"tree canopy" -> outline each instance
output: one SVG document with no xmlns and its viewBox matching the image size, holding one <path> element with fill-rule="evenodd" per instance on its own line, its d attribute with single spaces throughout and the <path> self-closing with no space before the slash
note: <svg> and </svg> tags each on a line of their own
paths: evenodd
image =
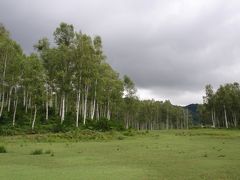
<svg viewBox="0 0 240 180">
<path fill-rule="evenodd" d="M 5 29 L 3 25 L 0 25 L 0 71 L 1 75 L 0 94 L 0 124 L 7 124 L 11 122 L 13 126 L 23 126 L 28 125 L 34 130 L 35 128 L 45 124 L 51 124 L 54 126 L 65 125 L 78 127 L 82 125 L 103 120 L 117 122 L 126 128 L 147 129 L 156 129 L 187 128 L 191 124 L 190 115 L 185 108 L 172 105 L 170 101 L 160 102 L 161 101 L 148 100 L 140 101 L 136 95 L 137 90 L 133 81 L 126 75 L 121 78 L 119 74 L 107 63 L 107 58 L 103 50 L 102 40 L 100 36 L 93 37 L 81 32 L 76 32 L 73 25 L 65 23 L 61 23 L 56 29 L 53 34 L 55 44 L 50 44 L 49 40 L 45 37 L 39 40 L 34 46 L 36 52 L 28 56 L 23 53 L 20 45 L 10 38 L 9 32 Z M 230 105 L 225 103 L 226 109 Z M 233 95 L 230 95 L 225 98 L 231 98 Z"/>
</svg>

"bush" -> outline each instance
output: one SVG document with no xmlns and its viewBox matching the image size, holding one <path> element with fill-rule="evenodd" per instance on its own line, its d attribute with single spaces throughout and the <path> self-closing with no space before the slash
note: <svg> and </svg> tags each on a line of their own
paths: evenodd
<svg viewBox="0 0 240 180">
<path fill-rule="evenodd" d="M 122 134 L 125 136 L 134 136 L 134 132 L 130 130 L 127 131 Z"/>
<path fill-rule="evenodd" d="M 100 119 L 102 120 L 97 121 L 94 126 L 95 131 L 96 130 L 105 131 L 110 131 L 112 129 L 111 125 L 109 121 L 105 119 Z"/>
<path fill-rule="evenodd" d="M 125 138 L 122 136 L 118 136 L 117 140 L 118 139 L 119 140 L 123 140 Z"/>
<path fill-rule="evenodd" d="M 51 154 L 53 152 L 51 150 L 47 150 L 46 149 L 45 154 Z"/>
<path fill-rule="evenodd" d="M 52 129 L 52 132 L 56 133 L 63 132 L 67 132 L 71 130 L 71 127 L 69 127 L 65 124 L 61 124 L 59 123 L 55 125 L 54 125 Z"/>
<path fill-rule="evenodd" d="M 6 148 L 4 146 L 0 146 L 0 153 L 7 153 Z"/>
<path fill-rule="evenodd" d="M 31 155 L 39 155 L 43 154 L 43 150 L 41 149 L 37 149 L 33 151 L 32 150 Z"/>
<path fill-rule="evenodd" d="M 91 120 L 87 120 L 87 122 L 85 126 L 85 128 L 92 130 L 103 131 L 103 132 L 108 131 L 114 130 L 121 131 L 125 130 L 124 126 L 118 121 L 113 120 L 109 120 L 105 118 L 101 118 L 101 119 L 97 121 Z"/>
</svg>

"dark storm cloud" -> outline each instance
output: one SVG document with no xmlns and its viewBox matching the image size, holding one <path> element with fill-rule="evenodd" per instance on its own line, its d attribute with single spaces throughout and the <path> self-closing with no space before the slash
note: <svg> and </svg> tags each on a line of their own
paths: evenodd
<svg viewBox="0 0 240 180">
<path fill-rule="evenodd" d="M 12 33 L 12 37 L 18 41 L 24 48 L 27 53 L 32 52 L 32 46 L 40 38 L 46 36 L 52 39 L 52 33 L 59 23 L 63 21 L 74 24 L 77 29 L 92 35 L 98 35 L 102 36 L 105 51 L 108 58 L 108 62 L 118 71 L 122 74 L 128 74 L 135 82 L 139 90 L 139 94 L 143 98 L 169 99 L 177 104 L 185 104 L 193 102 L 201 102 L 204 87 L 207 83 L 211 83 L 216 87 L 220 84 L 228 82 L 238 81 L 240 76 L 240 2 L 236 0 L 173 0 L 169 1 L 165 0 L 156 0 L 152 1 L 142 0 L 90 0 L 86 1 L 70 0 L 33 0 L 0 0 L 0 19 Z"/>
</svg>

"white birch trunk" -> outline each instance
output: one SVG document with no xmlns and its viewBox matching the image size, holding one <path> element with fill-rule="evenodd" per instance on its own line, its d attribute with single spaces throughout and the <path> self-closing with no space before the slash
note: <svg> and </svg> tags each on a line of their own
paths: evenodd
<svg viewBox="0 0 240 180">
<path fill-rule="evenodd" d="M 54 100 L 55 112 L 56 116 L 58 113 L 58 107 L 59 109 L 58 102 L 58 97 L 56 92 L 54 95 Z"/>
<path fill-rule="evenodd" d="M 53 105 L 53 95 L 52 88 L 50 88 L 50 94 L 49 107 L 51 107 L 52 109 Z"/>
<path fill-rule="evenodd" d="M 80 99 L 81 95 L 80 90 L 79 88 L 77 96 L 76 109 L 76 127 L 80 126 L 79 125 L 79 119 L 80 105 Z"/>
<path fill-rule="evenodd" d="M 97 83 L 97 79 L 95 82 L 95 90 L 94 95 L 93 106 L 91 116 L 92 121 L 94 118 L 95 113 L 96 99 L 97 91 L 96 93 Z"/>
<path fill-rule="evenodd" d="M 28 109 L 27 100 L 28 102 L 28 91 L 26 92 L 25 103 L 25 113 L 27 113 Z"/>
<path fill-rule="evenodd" d="M 84 94 L 82 92 L 82 101 L 81 105 L 82 103 L 81 108 L 81 112 L 83 118 L 84 112 L 84 102 L 85 104 L 84 98 Z"/>
<path fill-rule="evenodd" d="M 46 105 L 45 103 L 46 109 L 46 118 L 45 116 L 46 122 L 48 120 L 49 112 L 49 108 L 48 110 L 49 105 L 48 98 L 48 91 L 47 89 L 46 95 L 47 99 L 46 97 Z"/>
<path fill-rule="evenodd" d="M 29 98 L 28 108 L 31 108 L 31 103 L 32 105 L 31 100 L 31 94 Z"/>
<path fill-rule="evenodd" d="M 2 99 L 0 113 L 0 118 L 2 116 L 4 105 L 5 96 L 4 89 L 5 76 L 6 72 L 7 60 L 7 55 L 5 55 L 4 64 L 3 76 L 2 83 L 2 92 L 3 96 L 2 94 Z"/>
<path fill-rule="evenodd" d="M 87 110 L 87 105 L 88 91 L 88 86 L 85 86 L 85 92 L 84 105 L 84 112 L 83 123 L 85 126 L 86 122 Z"/>
<path fill-rule="evenodd" d="M 23 105 L 25 108 L 26 102 L 26 89 L 24 87 L 23 98 Z"/>
<path fill-rule="evenodd" d="M 237 118 L 236 113 L 233 113 L 234 125 L 234 127 L 237 127 Z"/>
<path fill-rule="evenodd" d="M 11 104 L 11 99 L 12 91 L 13 87 L 10 87 L 9 95 L 8 100 L 8 112 L 10 112 Z"/>
<path fill-rule="evenodd" d="M 49 114 L 49 110 L 48 99 L 46 102 L 46 118 L 45 116 L 46 120 L 47 122 L 48 120 Z"/>
<path fill-rule="evenodd" d="M 169 127 L 169 121 L 168 110 L 167 108 L 167 113 L 166 124 L 166 128 L 168 131 Z"/>
<path fill-rule="evenodd" d="M 17 109 L 18 97 L 17 97 L 15 101 L 14 99 L 14 108 L 13 121 L 13 126 L 15 126 L 16 113 Z"/>
<path fill-rule="evenodd" d="M 97 102 L 96 113 L 96 117 L 98 121 L 99 119 L 99 106 Z"/>
<path fill-rule="evenodd" d="M 65 95 L 65 115 L 68 111 L 68 96 Z"/>
<path fill-rule="evenodd" d="M 110 103 L 108 99 L 107 112 L 107 119 L 110 120 Z"/>
<path fill-rule="evenodd" d="M 0 117 L 2 117 L 3 110 L 4 106 L 5 94 L 3 91 L 2 96 L 1 106 L 0 113 Z"/>
<path fill-rule="evenodd" d="M 62 98 L 61 96 L 59 107 L 59 116 L 63 115 L 62 114 Z"/>
<path fill-rule="evenodd" d="M 25 113 L 29 112 L 28 111 L 28 105 L 26 103 L 25 108 Z M 27 100 L 26 99 L 26 101 L 27 101 Z"/>
<path fill-rule="evenodd" d="M 224 104 L 224 115 L 226 128 L 228 128 L 228 122 L 226 108 Z"/>
<path fill-rule="evenodd" d="M 62 97 L 62 102 L 61 115 L 61 123 L 62 125 L 65 118 L 65 94 L 63 94 Z"/>
<path fill-rule="evenodd" d="M 214 111 L 212 109 L 211 113 L 212 121 L 212 127 L 215 128 L 215 122 L 214 115 Z"/>
<path fill-rule="evenodd" d="M 37 108 L 35 103 L 34 108 L 34 117 L 32 123 L 32 130 L 34 130 L 35 122 L 36 120 Z"/>
<path fill-rule="evenodd" d="M 215 126 L 215 128 L 217 124 L 216 113 L 214 108 L 213 114 Z"/>
</svg>

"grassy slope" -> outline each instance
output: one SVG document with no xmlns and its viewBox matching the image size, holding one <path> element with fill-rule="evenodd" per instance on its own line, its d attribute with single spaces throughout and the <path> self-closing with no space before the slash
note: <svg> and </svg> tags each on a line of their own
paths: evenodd
<svg viewBox="0 0 240 180">
<path fill-rule="evenodd" d="M 38 143 L 34 141 L 30 141 L 23 138 L 16 138 L 2 137 L 0 143 L 6 147 L 9 152 L 5 154 L 0 154 L 0 179 L 37 180 L 39 179 L 50 180 L 56 179 L 61 180 L 66 179 L 70 180 L 75 179 L 145 179 L 227 179 L 240 179 L 240 131 L 214 130 L 191 130 L 189 131 L 164 131 L 152 132 L 147 135 L 130 137 L 123 140 L 100 141 L 70 142 Z M 49 154 L 37 155 L 30 155 L 30 152 L 39 148 L 45 150 L 49 149 L 55 152 L 53 158 Z"/>
</svg>

